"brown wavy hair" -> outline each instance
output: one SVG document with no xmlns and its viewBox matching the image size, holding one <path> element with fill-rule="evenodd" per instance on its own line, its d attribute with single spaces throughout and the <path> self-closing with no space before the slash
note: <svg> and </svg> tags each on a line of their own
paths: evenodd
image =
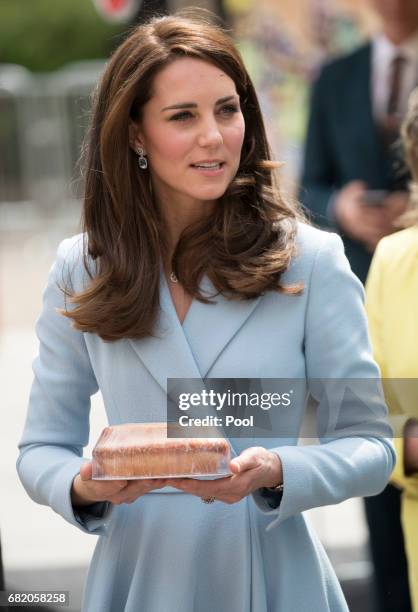
<svg viewBox="0 0 418 612">
<path fill-rule="evenodd" d="M 168 252 L 164 220 L 152 196 L 148 171 L 138 170 L 137 157 L 129 145 L 129 123 L 141 121 L 141 109 L 152 95 L 153 79 L 161 69 L 178 58 L 186 56 L 204 60 L 222 69 L 235 83 L 245 122 L 245 134 L 238 173 L 218 203 L 213 215 L 186 228 L 180 237 L 170 263 L 184 289 L 196 299 L 206 303 L 211 301 L 200 292 L 199 283 L 203 274 L 207 274 L 217 291 L 232 299 L 252 299 L 271 289 L 287 293 L 300 293 L 302 285 L 282 286 L 281 279 L 294 254 L 297 222 L 304 217 L 295 204 L 288 202 L 281 196 L 274 173 L 279 164 L 272 160 L 257 96 L 241 57 L 229 35 L 206 17 L 183 14 L 158 17 L 134 28 L 113 54 L 93 95 L 93 111 L 85 148 L 85 191 L 83 212 L 84 248 L 84 265 L 89 275 L 89 285 L 79 293 L 66 288 L 66 295 L 73 306 L 62 311 L 80 331 L 97 333 L 103 340 L 112 341 L 124 338 L 141 338 L 152 335 L 159 308 L 159 284 L 161 264 L 167 262 Z M 96 263 L 94 275 L 90 270 L 91 259 Z"/>
<path fill-rule="evenodd" d="M 401 132 L 406 161 L 411 174 L 411 180 L 409 184 L 409 190 L 410 194 L 409 201 L 409 209 L 399 218 L 399 226 L 406 227 L 418 223 L 418 87 L 411 94 L 409 99 L 408 110 L 401 128 Z"/>
</svg>

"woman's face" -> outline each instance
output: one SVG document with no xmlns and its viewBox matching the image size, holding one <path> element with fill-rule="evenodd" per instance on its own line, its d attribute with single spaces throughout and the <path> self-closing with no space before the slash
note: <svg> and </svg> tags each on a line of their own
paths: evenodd
<svg viewBox="0 0 418 612">
<path fill-rule="evenodd" d="M 154 79 L 152 97 L 143 107 L 142 119 L 138 129 L 134 128 L 134 145 L 142 147 L 147 155 L 154 193 L 158 201 L 171 205 L 177 203 L 195 206 L 199 202 L 213 202 L 222 196 L 238 170 L 245 129 L 244 119 L 234 81 L 218 67 L 201 60 L 185 57 L 176 60 L 164 68 Z"/>
<path fill-rule="evenodd" d="M 392 22 L 394 21 L 399 24 L 410 26 L 412 32 L 418 25 L 418 4 L 417 0 L 372 0 L 372 5 L 380 16 L 385 22 Z"/>
</svg>

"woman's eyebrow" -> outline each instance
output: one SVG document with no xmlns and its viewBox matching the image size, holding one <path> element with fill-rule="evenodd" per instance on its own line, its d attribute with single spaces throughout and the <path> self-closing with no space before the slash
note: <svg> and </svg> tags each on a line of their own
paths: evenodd
<svg viewBox="0 0 418 612">
<path fill-rule="evenodd" d="M 185 103 L 181 103 L 162 108 L 161 112 L 168 110 L 174 110 L 192 108 L 197 108 L 199 104 L 192 102 L 183 102 Z M 239 96 L 237 95 L 231 95 L 219 99 L 216 101 L 215 106 L 219 105 L 231 100 L 239 98 Z"/>
</svg>

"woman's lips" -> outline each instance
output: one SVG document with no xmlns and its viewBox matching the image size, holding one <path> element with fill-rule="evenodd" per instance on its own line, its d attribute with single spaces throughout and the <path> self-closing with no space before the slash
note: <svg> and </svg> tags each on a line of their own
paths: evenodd
<svg viewBox="0 0 418 612">
<path fill-rule="evenodd" d="M 224 173 L 225 162 L 221 162 L 215 166 L 211 167 L 207 167 L 195 165 L 191 165 L 190 167 L 195 171 L 202 175 L 207 176 L 213 177 L 214 176 L 218 176 Z"/>
</svg>

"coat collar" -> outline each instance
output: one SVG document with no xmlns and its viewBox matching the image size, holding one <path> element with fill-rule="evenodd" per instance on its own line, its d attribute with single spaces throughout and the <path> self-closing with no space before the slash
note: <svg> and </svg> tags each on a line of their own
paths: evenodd
<svg viewBox="0 0 418 612">
<path fill-rule="evenodd" d="M 229 300 L 220 294 L 215 296 L 212 304 L 203 304 L 197 300 L 193 300 L 182 326 L 178 318 L 164 275 L 160 276 L 160 308 L 154 336 L 139 340 L 129 340 L 136 354 L 165 392 L 167 387 L 167 378 L 203 378 L 207 376 L 211 368 L 225 347 L 246 321 L 257 305 L 260 298 L 245 301 Z M 216 291 L 209 279 L 205 276 L 201 283 L 201 288 L 205 295 L 215 295 Z"/>
</svg>

